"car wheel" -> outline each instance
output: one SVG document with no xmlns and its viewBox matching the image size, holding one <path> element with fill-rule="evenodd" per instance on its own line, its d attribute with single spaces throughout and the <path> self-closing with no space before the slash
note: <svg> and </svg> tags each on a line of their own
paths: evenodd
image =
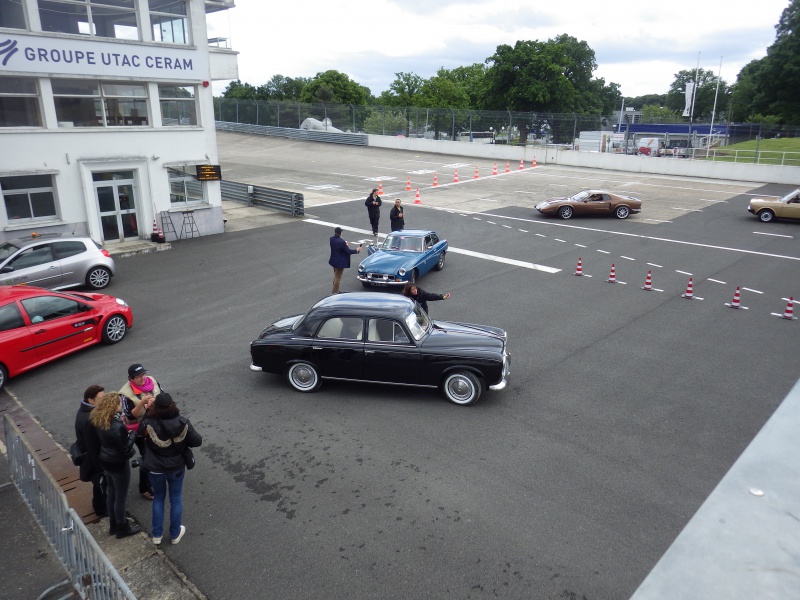
<svg viewBox="0 0 800 600">
<path fill-rule="evenodd" d="M 2 364 L 0 362 L 0 390 L 2 390 L 8 378 L 8 373 L 6 367 Z"/>
<path fill-rule="evenodd" d="M 774 219 L 775 215 L 773 211 L 768 209 L 761 211 L 758 215 L 759 221 L 766 223 L 770 222 Z"/>
<path fill-rule="evenodd" d="M 103 267 L 94 267 L 87 273 L 86 280 L 86 284 L 91 288 L 97 290 L 107 287 L 110 282 L 111 274 L 107 268 Z"/>
<path fill-rule="evenodd" d="M 319 388 L 321 384 L 321 380 L 315 366 L 307 362 L 298 362 L 290 365 L 287 374 L 288 382 L 297 390 L 303 392 L 312 392 Z"/>
<path fill-rule="evenodd" d="M 573 216 L 573 209 L 568 206 L 561 206 L 558 211 L 558 216 L 562 219 L 567 220 Z"/>
<path fill-rule="evenodd" d="M 437 263 L 434 268 L 436 271 L 440 271 L 444 268 L 445 264 L 445 252 L 442 252 Z"/>
<path fill-rule="evenodd" d="M 108 319 L 103 327 L 102 337 L 102 341 L 107 344 L 114 344 L 122 340 L 127 331 L 127 323 L 123 316 L 116 314 L 118 315 L 113 315 Z"/>
<path fill-rule="evenodd" d="M 628 217 L 630 213 L 629 207 L 625 206 L 620 206 L 616 208 L 614 213 L 617 219 L 624 219 Z"/>
<path fill-rule="evenodd" d="M 482 390 L 482 385 L 479 379 L 472 373 L 468 371 L 456 371 L 447 375 L 443 385 L 443 391 L 448 400 L 456 404 L 464 406 L 474 404 L 480 397 Z"/>
</svg>

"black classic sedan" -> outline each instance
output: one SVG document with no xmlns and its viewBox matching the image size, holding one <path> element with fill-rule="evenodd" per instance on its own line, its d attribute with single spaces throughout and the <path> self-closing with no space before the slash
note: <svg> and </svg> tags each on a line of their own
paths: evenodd
<svg viewBox="0 0 800 600">
<path fill-rule="evenodd" d="M 499 328 L 481 325 L 431 320 L 415 301 L 400 295 L 362 292 L 333 295 L 318 302 L 304 314 L 283 318 L 269 325 L 251 345 L 251 370 L 285 375 L 295 389 L 302 392 L 312 392 L 320 387 L 322 378 L 435 388 L 441 388 L 448 400 L 461 406 L 476 403 L 484 389 L 500 390 L 506 386 L 509 369 L 506 332 Z"/>
</svg>

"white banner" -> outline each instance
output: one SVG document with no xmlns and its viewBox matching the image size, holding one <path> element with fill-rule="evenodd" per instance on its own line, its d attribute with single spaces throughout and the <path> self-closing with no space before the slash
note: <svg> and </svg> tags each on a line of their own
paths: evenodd
<svg viewBox="0 0 800 600">
<path fill-rule="evenodd" d="M 0 74 L 32 73 L 51 76 L 68 75 L 87 75 L 101 77 L 121 77 L 135 79 L 177 80 L 197 82 L 209 79 L 208 54 L 193 48 L 144 45 L 135 43 L 102 41 L 97 38 L 74 39 L 18 34 L 0 33 Z"/>
<path fill-rule="evenodd" d="M 683 117 L 690 116 L 691 108 L 695 83 L 690 81 L 685 84 L 685 108 L 683 112 Z"/>
</svg>

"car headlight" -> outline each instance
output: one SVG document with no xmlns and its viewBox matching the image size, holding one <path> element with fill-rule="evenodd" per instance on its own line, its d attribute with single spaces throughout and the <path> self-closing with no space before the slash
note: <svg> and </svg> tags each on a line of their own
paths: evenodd
<svg viewBox="0 0 800 600">
<path fill-rule="evenodd" d="M 406 272 L 407 272 L 405 268 L 400 268 L 398 271 L 399 276 L 405 276 Z"/>
<path fill-rule="evenodd" d="M 363 265 L 359 265 L 358 267 L 358 271 L 361 273 L 364 273 L 366 269 L 365 268 Z"/>
<path fill-rule="evenodd" d="M 126 307 L 128 306 L 126 302 L 123 300 L 119 298 L 116 298 L 116 303 L 121 306 Z"/>
</svg>

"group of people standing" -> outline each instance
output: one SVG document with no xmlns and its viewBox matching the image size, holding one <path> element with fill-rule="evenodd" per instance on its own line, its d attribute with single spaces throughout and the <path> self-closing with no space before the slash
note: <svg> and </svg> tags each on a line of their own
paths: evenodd
<svg viewBox="0 0 800 600">
<path fill-rule="evenodd" d="M 122 538 L 138 533 L 142 528 L 127 518 L 126 506 L 133 458 L 138 447 L 140 455 L 139 493 L 152 503 L 152 540 L 159 545 L 163 537 L 163 524 L 167 493 L 169 494 L 170 512 L 169 534 L 173 544 L 179 543 L 187 529 L 182 523 L 182 487 L 190 449 L 201 445 L 202 439 L 189 420 L 182 416 L 171 395 L 163 390 L 142 365 L 137 363 L 128 368 L 128 380 L 118 392 L 106 392 L 103 386 L 95 384 L 86 389 L 75 420 L 77 444 L 83 458 L 80 464 L 80 480 L 93 483 L 93 508 L 98 517 L 109 517 L 109 534 Z"/>
<path fill-rule="evenodd" d="M 380 208 L 383 204 L 379 194 L 379 190 L 375 187 L 365 201 L 365 206 L 367 207 L 369 220 L 372 227 L 372 234 L 377 237 L 379 232 Z M 394 202 L 394 205 L 389 214 L 391 231 L 402 231 L 405 227 L 404 215 L 401 198 L 397 198 Z"/>
</svg>

